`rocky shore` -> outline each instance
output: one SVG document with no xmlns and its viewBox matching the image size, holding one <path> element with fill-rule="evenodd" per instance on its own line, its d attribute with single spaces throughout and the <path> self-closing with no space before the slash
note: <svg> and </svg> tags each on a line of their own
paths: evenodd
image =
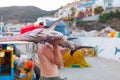
<svg viewBox="0 0 120 80">
<path fill-rule="evenodd" d="M 120 20 L 118 19 L 111 19 L 113 20 L 109 20 L 109 21 L 105 23 L 101 23 L 98 21 L 92 21 L 82 22 L 80 21 L 75 24 L 72 23 L 74 22 L 69 22 L 71 21 L 67 22 L 67 24 L 69 27 L 70 31 L 74 34 L 79 34 L 81 36 L 95 36 L 104 37 L 108 37 L 108 33 L 112 32 L 113 31 L 120 32 Z M 73 25 L 68 25 L 71 24 Z"/>
</svg>

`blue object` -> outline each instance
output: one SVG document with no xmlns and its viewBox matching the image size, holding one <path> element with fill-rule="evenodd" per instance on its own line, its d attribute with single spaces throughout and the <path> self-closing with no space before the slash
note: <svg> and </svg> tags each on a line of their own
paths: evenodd
<svg viewBox="0 0 120 80">
<path fill-rule="evenodd" d="M 66 36 L 70 36 L 71 34 L 68 28 L 68 27 L 64 21 L 61 21 L 55 28 L 54 30 L 62 33 Z M 50 20 L 46 20 L 46 26 L 48 27 L 52 25 L 55 21 Z"/>
<path fill-rule="evenodd" d="M 0 75 L 0 80 L 14 80 L 14 70 L 15 69 L 11 68 L 11 75 L 4 75 L 6 76 Z"/>
<path fill-rule="evenodd" d="M 0 29 L 0 34 L 1 36 L 2 32 Z"/>
<path fill-rule="evenodd" d="M 2 49 L 7 49 L 7 44 L 2 44 Z"/>
</svg>

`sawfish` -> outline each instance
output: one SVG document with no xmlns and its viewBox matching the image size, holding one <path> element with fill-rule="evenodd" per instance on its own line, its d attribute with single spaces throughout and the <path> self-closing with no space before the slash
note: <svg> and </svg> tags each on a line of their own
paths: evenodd
<svg viewBox="0 0 120 80">
<path fill-rule="evenodd" d="M 10 41 L 8 42 L 13 41 L 24 41 L 38 43 L 49 42 L 53 40 L 58 39 L 58 38 L 62 40 L 59 42 L 59 45 L 65 47 L 73 49 L 75 49 L 76 45 L 73 41 L 68 40 L 67 36 L 66 36 L 59 32 L 54 30 L 54 29 L 57 25 L 62 19 L 60 19 L 56 20 L 49 28 L 41 28 L 35 29 L 31 31 L 27 32 L 23 34 L 16 35 L 12 36 L 6 36 L 0 37 L 0 42 L 6 42 Z"/>
</svg>

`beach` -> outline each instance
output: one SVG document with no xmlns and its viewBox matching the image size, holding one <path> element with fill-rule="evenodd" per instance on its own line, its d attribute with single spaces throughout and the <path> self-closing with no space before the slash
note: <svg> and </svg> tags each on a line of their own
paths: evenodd
<svg viewBox="0 0 120 80">
<path fill-rule="evenodd" d="M 111 60 L 98 57 L 88 57 L 86 58 L 87 62 L 91 64 L 91 67 L 83 68 L 63 68 L 60 70 L 61 74 L 61 77 L 67 77 L 67 80 L 120 80 L 120 75 L 119 77 L 120 71 L 119 73 L 120 67 L 120 65 L 118 61 Z"/>
</svg>

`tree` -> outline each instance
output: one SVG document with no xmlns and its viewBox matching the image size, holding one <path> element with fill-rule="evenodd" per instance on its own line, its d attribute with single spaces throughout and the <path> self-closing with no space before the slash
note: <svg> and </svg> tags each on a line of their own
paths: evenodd
<svg viewBox="0 0 120 80">
<path fill-rule="evenodd" d="M 99 6 L 94 9 L 94 14 L 100 14 L 104 11 L 103 7 Z"/>
<path fill-rule="evenodd" d="M 75 7 L 71 7 L 72 15 L 73 17 L 75 15 L 76 9 Z"/>
</svg>

